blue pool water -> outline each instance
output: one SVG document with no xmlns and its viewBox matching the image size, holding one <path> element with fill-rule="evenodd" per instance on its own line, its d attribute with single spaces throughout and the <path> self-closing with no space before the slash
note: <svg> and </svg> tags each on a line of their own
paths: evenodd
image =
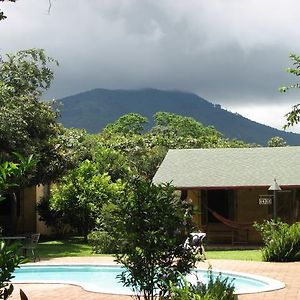
<svg viewBox="0 0 300 300">
<path fill-rule="evenodd" d="M 121 273 L 121 267 L 117 266 L 91 265 L 39 265 L 37 266 L 23 266 L 14 272 L 15 278 L 11 281 L 14 283 L 63 283 L 79 285 L 88 291 L 119 294 L 132 294 L 131 290 L 123 286 L 116 277 L 117 275 Z M 232 279 L 237 294 L 262 292 L 277 289 L 285 287 L 283 283 L 269 278 L 258 276 L 251 276 L 247 274 L 237 273 L 222 272 L 222 276 L 229 278 L 230 283 Z M 207 283 L 208 275 L 207 270 L 196 269 L 195 272 L 200 280 Z M 188 275 L 187 279 L 192 282 L 196 280 L 196 276 L 192 275 Z M 219 275 L 219 272 L 212 272 L 215 276 Z"/>
</svg>

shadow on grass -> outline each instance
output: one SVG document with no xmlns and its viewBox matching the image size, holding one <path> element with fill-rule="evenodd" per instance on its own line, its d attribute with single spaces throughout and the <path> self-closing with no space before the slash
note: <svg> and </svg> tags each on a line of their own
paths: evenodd
<svg viewBox="0 0 300 300">
<path fill-rule="evenodd" d="M 66 239 L 61 239 L 42 241 L 38 244 L 38 250 L 41 258 L 46 258 L 65 257 L 70 256 L 93 256 L 92 248 L 89 244 L 84 242 L 82 238 L 78 237 L 73 237 Z"/>
</svg>

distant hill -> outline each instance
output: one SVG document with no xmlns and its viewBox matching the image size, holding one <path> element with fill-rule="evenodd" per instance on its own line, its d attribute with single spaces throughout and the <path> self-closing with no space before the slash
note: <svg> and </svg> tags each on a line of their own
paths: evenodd
<svg viewBox="0 0 300 300">
<path fill-rule="evenodd" d="M 215 105 L 192 93 L 176 91 L 167 91 L 152 89 L 130 90 L 117 90 L 95 89 L 90 91 L 85 92 L 64 98 L 59 100 L 63 103 L 60 121 L 67 127 L 85 128 L 89 133 L 97 133 L 109 123 L 113 122 L 123 115 L 133 112 L 139 113 L 149 119 L 150 125 L 154 124 L 152 116 L 159 111 L 169 112 L 186 116 L 191 116 L 205 125 L 212 125 L 219 131 L 229 138 L 236 138 L 251 143 L 257 143 L 265 146 L 270 137 L 279 136 L 285 139 L 289 145 L 300 145 L 300 135 L 286 132 L 269 127 L 250 120 L 238 114 L 222 109 L 219 105 Z"/>
</svg>

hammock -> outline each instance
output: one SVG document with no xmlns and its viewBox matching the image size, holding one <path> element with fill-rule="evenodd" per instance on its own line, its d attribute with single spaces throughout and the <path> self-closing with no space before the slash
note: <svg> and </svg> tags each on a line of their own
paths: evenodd
<svg viewBox="0 0 300 300">
<path fill-rule="evenodd" d="M 215 211 L 207 207 L 207 210 L 217 219 L 225 225 L 234 229 L 241 230 L 246 230 L 252 228 L 254 223 L 241 223 L 233 221 L 224 217 Z"/>
</svg>

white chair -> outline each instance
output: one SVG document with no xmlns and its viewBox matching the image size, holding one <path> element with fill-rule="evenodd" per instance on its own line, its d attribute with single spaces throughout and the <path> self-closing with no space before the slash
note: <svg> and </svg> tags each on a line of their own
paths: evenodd
<svg viewBox="0 0 300 300">
<path fill-rule="evenodd" d="M 190 233 L 190 235 L 186 240 L 184 244 L 184 248 L 191 251 L 195 254 L 199 253 L 204 256 L 202 257 L 205 259 L 206 259 L 206 255 L 204 245 L 204 238 L 206 237 L 206 233 L 200 232 L 192 232 L 194 233 Z"/>
</svg>

